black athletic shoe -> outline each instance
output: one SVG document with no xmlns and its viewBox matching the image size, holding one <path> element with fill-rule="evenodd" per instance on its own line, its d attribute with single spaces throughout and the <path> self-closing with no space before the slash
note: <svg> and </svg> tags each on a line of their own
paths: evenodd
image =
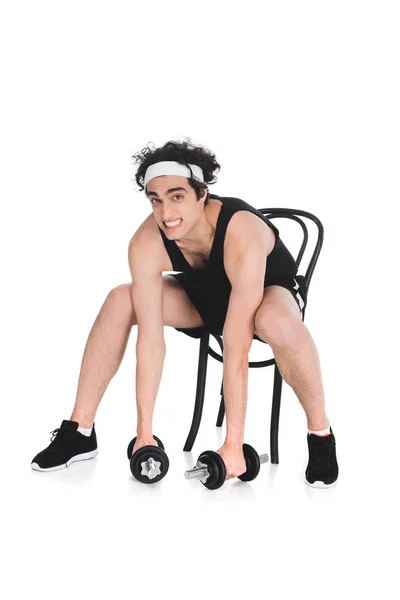
<svg viewBox="0 0 400 600">
<path fill-rule="evenodd" d="M 86 436 L 77 431 L 79 425 L 76 421 L 63 420 L 61 426 L 51 432 L 53 434 L 50 445 L 45 449 L 37 454 L 31 462 L 32 469 L 40 471 L 54 471 L 68 467 L 72 462 L 93 458 L 98 454 L 97 445 L 97 441 L 94 423 L 90 437 Z"/>
<path fill-rule="evenodd" d="M 334 436 L 331 427 L 329 436 L 320 436 L 312 434 L 307 434 L 307 440 L 309 452 L 309 460 L 305 474 L 305 483 L 311 487 L 320 488 L 325 488 L 332 487 L 336 482 L 339 470 L 336 455 L 336 445 Z"/>
</svg>

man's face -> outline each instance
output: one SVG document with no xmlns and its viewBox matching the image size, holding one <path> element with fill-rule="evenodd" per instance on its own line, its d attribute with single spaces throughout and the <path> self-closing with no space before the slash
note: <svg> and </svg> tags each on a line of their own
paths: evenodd
<svg viewBox="0 0 400 600">
<path fill-rule="evenodd" d="M 147 185 L 147 194 L 157 223 L 163 230 L 170 239 L 179 239 L 196 224 L 204 208 L 204 202 L 207 193 L 198 201 L 196 197 L 195 190 L 191 187 L 187 178 L 182 176 L 169 175 L 167 176 L 159 176 L 151 179 Z"/>
</svg>

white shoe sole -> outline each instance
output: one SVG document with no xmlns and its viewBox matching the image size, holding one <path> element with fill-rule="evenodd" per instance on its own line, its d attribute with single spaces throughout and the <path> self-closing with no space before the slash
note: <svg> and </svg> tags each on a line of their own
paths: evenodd
<svg viewBox="0 0 400 600">
<path fill-rule="evenodd" d="M 74 462 L 90 459 L 95 457 L 98 453 L 98 448 L 96 450 L 89 452 L 73 456 L 68 462 L 54 467 L 46 468 L 42 468 L 36 463 L 31 463 L 31 468 L 38 471 L 47 472 L 59 470 L 66 468 Z"/>
<path fill-rule="evenodd" d="M 308 482 L 306 478 L 305 481 L 305 483 L 309 486 L 314 488 L 318 488 L 321 489 L 333 487 L 335 484 L 336 486 L 336 481 L 330 484 L 326 484 L 323 482 L 318 480 L 313 483 Z"/>
</svg>

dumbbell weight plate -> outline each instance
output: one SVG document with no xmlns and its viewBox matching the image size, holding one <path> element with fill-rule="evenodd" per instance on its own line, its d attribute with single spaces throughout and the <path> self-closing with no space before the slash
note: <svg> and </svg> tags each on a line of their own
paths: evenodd
<svg viewBox="0 0 400 600">
<path fill-rule="evenodd" d="M 132 451 L 137 438 L 138 437 L 134 437 L 129 444 L 127 448 L 127 452 L 128 460 L 130 460 L 132 455 Z M 153 437 L 158 444 L 158 448 L 159 447 L 163 450 L 165 449 L 163 444 L 161 440 L 157 437 L 154 434 Z"/>
<path fill-rule="evenodd" d="M 201 454 L 198 459 L 198 462 L 205 464 L 210 474 L 206 481 L 202 484 L 207 488 L 212 490 L 220 488 L 224 484 L 226 477 L 226 468 L 223 459 L 217 452 L 211 451 L 206 451 Z"/>
<path fill-rule="evenodd" d="M 247 470 L 242 474 L 238 478 L 243 481 L 251 481 L 257 477 L 259 473 L 260 469 L 260 462 L 259 455 L 253 447 L 248 444 L 243 444 L 243 451 L 246 462 Z"/>
<path fill-rule="evenodd" d="M 130 466 L 132 474 L 138 481 L 149 484 L 158 482 L 165 476 L 169 468 L 169 460 L 167 455 L 163 449 L 153 446 L 144 446 L 135 452 L 130 461 Z M 156 475 L 152 480 L 146 475 L 142 473 L 142 464 L 151 458 L 161 463 L 160 467 L 160 474 Z"/>
</svg>

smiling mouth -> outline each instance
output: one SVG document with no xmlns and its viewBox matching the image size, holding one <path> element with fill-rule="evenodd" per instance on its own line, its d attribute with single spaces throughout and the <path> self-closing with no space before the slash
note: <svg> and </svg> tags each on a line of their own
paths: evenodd
<svg viewBox="0 0 400 600">
<path fill-rule="evenodd" d="M 175 224 L 169 226 L 164 220 L 163 223 L 166 229 L 168 230 L 172 230 L 178 228 L 181 224 L 183 220 L 184 219 L 177 219 L 171 222 Z"/>
</svg>

